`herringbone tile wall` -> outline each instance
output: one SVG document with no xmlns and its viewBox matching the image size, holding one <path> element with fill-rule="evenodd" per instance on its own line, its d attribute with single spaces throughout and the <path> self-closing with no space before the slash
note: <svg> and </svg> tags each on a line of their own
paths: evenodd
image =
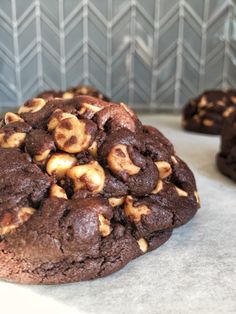
<svg viewBox="0 0 236 314">
<path fill-rule="evenodd" d="M 131 104 L 137 109 L 146 110 L 164 109 L 169 110 L 177 109 L 190 97 L 197 94 L 204 89 L 214 87 L 236 87 L 236 0 L 79 0 L 0 0 L 0 105 L 2 111 L 10 106 L 14 107 L 40 91 L 47 89 L 63 89 L 81 82 L 94 85 L 113 99 Z"/>
</svg>

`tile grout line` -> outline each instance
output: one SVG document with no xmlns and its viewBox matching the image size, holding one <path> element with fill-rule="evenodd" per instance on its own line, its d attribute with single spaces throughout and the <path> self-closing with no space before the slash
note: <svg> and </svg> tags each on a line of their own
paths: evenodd
<svg viewBox="0 0 236 314">
<path fill-rule="evenodd" d="M 13 38 L 13 44 L 14 54 L 15 72 L 16 82 L 15 87 L 16 91 L 15 89 L 17 100 L 17 104 L 19 105 L 22 101 L 21 81 L 20 65 L 19 54 L 19 49 L 18 34 L 18 30 L 16 12 L 16 0 L 11 0 L 11 10 L 12 18 Z"/>
<path fill-rule="evenodd" d="M 61 83 L 61 89 L 64 90 L 66 89 L 66 78 L 65 59 L 65 44 L 64 25 L 64 0 L 57 0 L 59 1 L 58 4 L 59 22 L 59 32 L 60 50 L 60 65 Z"/>
<path fill-rule="evenodd" d="M 112 65 L 112 27 L 111 29 L 112 23 L 111 25 L 112 17 L 112 0 L 108 0 L 108 4 L 107 27 L 107 39 L 106 37 L 107 43 L 107 47 L 106 45 L 107 53 L 106 72 L 106 94 L 110 97 L 111 97 L 112 91 L 112 73 L 111 69 Z"/>
<path fill-rule="evenodd" d="M 206 56 L 206 50 L 207 28 L 207 20 L 209 12 L 209 0 L 205 0 L 204 7 L 203 18 L 202 27 L 201 42 L 202 40 L 201 46 L 200 65 L 200 75 L 199 88 L 198 92 L 200 93 L 202 90 L 204 86 L 205 76 Z"/>
<path fill-rule="evenodd" d="M 135 3 L 136 5 L 136 0 L 131 0 L 131 13 L 130 32 L 130 59 L 129 78 L 129 95 L 128 100 L 129 98 L 129 104 L 134 105 L 134 64 L 135 44 L 135 32 L 136 12 L 136 8 Z"/>
<path fill-rule="evenodd" d="M 39 0 L 35 0 L 35 6 L 36 24 L 36 35 L 37 47 L 36 45 L 37 53 L 37 58 L 38 76 L 38 87 L 40 91 L 42 87 L 43 89 L 43 71 L 42 52 L 42 44 L 41 37 L 42 39 L 41 28 L 41 15 L 40 2 Z"/>
<path fill-rule="evenodd" d="M 157 72 L 155 68 L 158 64 L 158 56 L 159 40 L 159 36 L 160 20 L 159 22 L 160 14 L 160 0 L 155 0 L 155 4 L 154 21 L 154 26 L 153 43 L 153 47 L 152 66 L 152 70 L 151 89 L 151 102 L 150 106 L 152 107 L 153 106 L 156 99 L 156 86 Z M 156 47 L 156 49 L 153 48 Z"/>
<path fill-rule="evenodd" d="M 175 90 L 174 107 L 175 109 L 179 107 L 180 101 L 181 78 L 182 77 L 183 65 L 183 41 L 184 21 L 184 6 L 185 0 L 180 0 L 179 3 L 179 19 L 178 38 L 177 44 L 176 61 L 176 69 L 175 86 Z"/>
<path fill-rule="evenodd" d="M 224 58 L 223 65 L 222 84 L 222 88 L 226 89 L 228 86 L 227 79 L 227 75 L 229 66 L 228 62 L 229 54 L 229 36 L 230 28 L 229 21 L 231 20 L 232 14 L 231 10 L 232 8 L 230 0 L 228 0 L 229 4 L 228 2 L 227 22 L 226 25 L 224 43 Z"/>
<path fill-rule="evenodd" d="M 85 84 L 88 84 L 88 74 L 89 70 L 88 59 L 88 0 L 83 0 L 83 70 L 84 68 L 83 75 L 83 80 Z"/>
</svg>

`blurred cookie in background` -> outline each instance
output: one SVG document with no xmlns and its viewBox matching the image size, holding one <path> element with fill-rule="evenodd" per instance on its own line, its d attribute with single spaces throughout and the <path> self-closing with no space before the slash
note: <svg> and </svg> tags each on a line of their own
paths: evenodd
<svg viewBox="0 0 236 314">
<path fill-rule="evenodd" d="M 236 90 L 226 90 L 228 91 L 220 90 L 210 90 L 206 91 L 196 98 L 190 100 L 185 106 L 183 110 L 183 119 L 182 124 L 183 128 L 189 131 L 200 133 L 211 134 L 220 134 L 222 126 L 223 116 L 224 112 L 230 107 L 234 105 L 236 109 Z"/>
<path fill-rule="evenodd" d="M 43 98 L 47 100 L 50 99 L 55 98 L 59 98 L 70 99 L 76 96 L 83 95 L 87 95 L 95 97 L 101 99 L 101 100 L 110 101 L 110 99 L 95 88 L 91 86 L 83 85 L 77 85 L 79 86 L 69 88 L 65 91 L 55 90 L 48 90 L 40 93 L 35 97 L 39 98 Z"/>
<path fill-rule="evenodd" d="M 231 106 L 225 111 L 223 115 L 224 117 L 221 135 L 221 142 L 220 151 L 217 156 L 217 166 L 220 171 L 221 172 L 225 175 L 229 177 L 233 180 L 236 181 L 236 106 Z"/>
</svg>

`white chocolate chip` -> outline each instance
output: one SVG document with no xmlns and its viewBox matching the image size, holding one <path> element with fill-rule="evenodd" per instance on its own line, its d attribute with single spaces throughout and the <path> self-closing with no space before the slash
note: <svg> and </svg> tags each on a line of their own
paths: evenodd
<svg viewBox="0 0 236 314">
<path fill-rule="evenodd" d="M 68 169 L 72 168 L 76 163 L 77 161 L 77 159 L 69 154 L 65 153 L 54 153 L 50 158 L 47 163 L 46 168 L 47 173 L 50 175 L 54 175 L 58 178 L 63 178 L 65 175 Z"/>
<path fill-rule="evenodd" d="M 151 210 L 145 205 L 134 206 L 133 204 L 133 200 L 132 196 L 127 196 L 125 202 L 124 210 L 126 215 L 132 219 L 136 222 L 138 222 L 141 220 L 141 216 L 143 215 L 147 215 L 151 213 Z"/>
<path fill-rule="evenodd" d="M 112 148 L 107 158 L 108 165 L 111 170 L 115 173 L 118 174 L 124 172 L 128 174 L 128 175 L 132 175 L 136 174 L 140 171 L 140 167 L 136 166 L 132 161 L 129 156 L 126 145 L 118 144 Z"/>
<path fill-rule="evenodd" d="M 189 194 L 185 191 L 175 186 L 175 188 L 177 192 L 180 197 L 187 197 L 188 195 Z"/>
<path fill-rule="evenodd" d="M 125 197 L 123 197 L 117 198 L 113 197 L 108 199 L 110 205 L 113 207 L 119 206 L 123 204 L 125 199 Z"/>
<path fill-rule="evenodd" d="M 7 112 L 5 115 L 4 122 L 5 120 L 5 124 L 8 124 L 14 122 L 24 122 L 24 121 L 20 116 L 16 114 L 11 112 Z"/>
<path fill-rule="evenodd" d="M 141 238 L 137 241 L 140 249 L 143 253 L 146 253 L 148 249 L 148 245 L 147 241 L 143 238 Z"/>
<path fill-rule="evenodd" d="M 40 110 L 45 106 L 46 102 L 47 101 L 41 98 L 34 98 L 34 99 L 27 101 L 24 105 L 19 108 L 18 112 L 19 114 L 24 113 L 29 113 L 27 112 L 34 113 Z"/>
<path fill-rule="evenodd" d="M 102 191 L 105 183 L 105 174 L 103 169 L 99 164 L 97 161 L 91 161 L 90 163 L 82 165 L 75 166 L 68 170 L 67 172 L 67 176 L 73 180 L 74 184 L 74 190 L 76 191 L 81 189 L 86 188 L 90 191 L 95 194 L 98 193 Z"/>
<path fill-rule="evenodd" d="M 50 189 L 50 197 L 54 197 L 67 199 L 67 195 L 64 189 L 58 185 L 56 184 L 52 184 L 51 188 Z"/>
<path fill-rule="evenodd" d="M 99 221 L 99 230 L 102 236 L 104 237 L 108 236 L 111 232 L 110 221 L 107 219 L 101 214 L 98 215 Z"/>
<path fill-rule="evenodd" d="M 172 169 L 170 164 L 168 162 L 164 161 L 158 161 L 156 162 L 155 163 L 156 167 L 157 166 L 159 173 L 160 178 L 163 179 L 167 177 L 172 173 Z"/>
</svg>

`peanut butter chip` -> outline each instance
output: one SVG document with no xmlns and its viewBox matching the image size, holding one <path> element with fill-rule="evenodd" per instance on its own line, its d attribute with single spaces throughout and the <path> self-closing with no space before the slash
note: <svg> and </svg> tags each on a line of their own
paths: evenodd
<svg viewBox="0 0 236 314">
<path fill-rule="evenodd" d="M 53 131 L 56 127 L 58 125 L 59 121 L 61 121 L 68 118 L 76 118 L 76 116 L 72 114 L 65 112 L 64 112 L 60 109 L 56 109 L 51 116 L 48 125 L 48 129 L 49 131 Z"/>
<path fill-rule="evenodd" d="M 210 126 L 214 125 L 214 121 L 209 119 L 205 119 L 204 118 L 203 123 L 205 126 Z"/>
<path fill-rule="evenodd" d="M 101 192 L 103 189 L 105 182 L 105 174 L 103 169 L 99 164 L 97 161 L 91 161 L 90 163 L 82 165 L 75 166 L 73 167 L 67 171 L 67 176 L 73 180 L 74 184 L 74 191 L 76 191 L 82 189 L 87 189 L 93 193 L 95 194 Z"/>
<path fill-rule="evenodd" d="M 64 94 L 63 92 L 62 98 L 65 99 L 72 99 L 74 96 L 74 94 L 70 92 L 65 92 Z"/>
<path fill-rule="evenodd" d="M 34 98 L 34 99 L 27 101 L 24 105 L 19 108 L 18 112 L 19 114 L 23 113 L 27 113 L 29 112 L 34 113 L 40 110 L 45 106 L 46 102 L 44 99 L 40 98 Z"/>
<path fill-rule="evenodd" d="M 66 174 L 67 170 L 71 168 L 76 164 L 77 160 L 77 159 L 69 154 L 65 153 L 54 153 L 50 158 L 48 161 L 46 168 L 47 171 L 49 175 L 54 175 L 58 178 L 63 178 Z"/>
<path fill-rule="evenodd" d="M 187 197 L 188 195 L 189 194 L 185 191 L 177 187 L 175 187 L 176 190 L 179 196 L 183 197 Z"/>
<path fill-rule="evenodd" d="M 0 147 L 5 148 L 17 148 L 21 146 L 24 142 L 26 135 L 26 133 L 25 133 L 18 132 L 14 133 L 8 137 L 7 136 L 6 138 L 4 133 L 0 133 Z"/>
<path fill-rule="evenodd" d="M 158 180 L 157 184 L 153 191 L 150 193 L 155 194 L 156 194 L 160 192 L 163 188 L 163 184 L 162 180 Z"/>
<path fill-rule="evenodd" d="M 68 118 L 63 120 L 59 122 L 54 131 L 54 135 L 55 141 L 57 145 L 60 149 L 69 153 L 78 153 L 83 151 L 88 148 L 90 143 L 91 137 L 91 135 L 87 133 L 86 128 L 86 122 L 82 121 L 75 117 L 71 118 Z"/>
<path fill-rule="evenodd" d="M 147 241 L 143 238 L 141 238 L 137 241 L 140 249 L 143 253 L 146 253 L 148 249 L 148 245 Z"/>
<path fill-rule="evenodd" d="M 113 207 L 119 206 L 123 204 L 125 199 L 125 197 L 123 197 L 117 198 L 113 197 L 108 199 L 110 205 Z"/>
<path fill-rule="evenodd" d="M 196 192 L 195 190 L 194 195 L 198 204 L 200 204 L 200 200 L 197 190 Z"/>
<path fill-rule="evenodd" d="M 207 100 L 205 96 L 204 96 L 202 97 L 201 97 L 199 105 L 201 106 L 199 107 L 203 107 L 207 105 Z"/>
<path fill-rule="evenodd" d="M 64 189 L 58 185 L 57 184 L 53 184 L 51 187 L 50 192 L 50 197 L 54 197 L 67 199 L 67 195 Z"/>
<path fill-rule="evenodd" d="M 47 159 L 47 158 L 51 151 L 52 150 L 48 149 L 46 150 L 40 154 L 38 154 L 34 156 L 34 160 L 37 162 L 41 162 Z"/>
<path fill-rule="evenodd" d="M 99 107 L 93 104 L 85 103 L 85 102 L 81 104 L 81 109 L 80 107 L 79 114 L 81 115 L 87 113 L 89 114 L 91 118 L 95 115 L 95 113 L 103 109 L 102 107 Z"/>
<path fill-rule="evenodd" d="M 98 217 L 99 219 L 99 230 L 102 236 L 104 237 L 108 236 L 111 232 L 110 221 L 107 219 L 101 214 L 100 213 Z"/>
<path fill-rule="evenodd" d="M 224 106 L 225 105 L 225 101 L 223 100 L 218 100 L 217 103 L 217 105 Z"/>
<path fill-rule="evenodd" d="M 236 96 L 232 96 L 231 99 L 231 100 L 235 105 L 236 103 Z"/>
<path fill-rule="evenodd" d="M 170 164 L 168 162 L 164 161 L 157 161 L 159 162 L 155 162 L 156 167 L 157 166 L 159 173 L 160 178 L 163 179 L 167 177 L 172 173 L 172 169 Z"/>
<path fill-rule="evenodd" d="M 93 157 L 96 158 L 97 156 L 97 152 L 98 146 L 97 148 L 97 143 L 95 140 L 88 149 L 88 150 Z"/>
<path fill-rule="evenodd" d="M 178 162 L 176 158 L 175 159 L 175 155 L 174 157 L 172 154 L 171 159 L 174 164 L 178 164 Z"/>
<path fill-rule="evenodd" d="M 126 215 L 132 219 L 136 222 L 138 222 L 141 220 L 141 216 L 143 215 L 147 215 L 151 213 L 151 210 L 145 205 L 134 206 L 133 203 L 133 199 L 131 196 L 127 196 L 125 202 L 124 210 Z"/>
<path fill-rule="evenodd" d="M 108 165 L 111 170 L 115 173 L 119 174 L 120 172 L 124 172 L 130 175 L 132 175 L 136 174 L 140 171 L 140 167 L 136 166 L 132 161 L 129 156 L 126 145 L 118 144 L 112 148 L 107 158 Z"/>
<path fill-rule="evenodd" d="M 4 214 L 4 215 L 0 222 L 0 235 L 4 235 L 17 228 L 24 223 L 34 214 L 35 210 L 34 208 L 28 207 L 22 207 L 17 213 L 17 217 L 12 217 L 12 214 L 8 212 Z"/>
<path fill-rule="evenodd" d="M 4 122 L 5 120 L 5 124 L 8 124 L 14 122 L 24 122 L 24 121 L 20 116 L 16 114 L 11 112 L 7 112 L 5 115 Z"/>
<path fill-rule="evenodd" d="M 78 94 L 85 95 L 89 94 L 89 89 L 85 86 L 83 86 L 79 88 L 78 87 L 77 92 Z"/>
</svg>

